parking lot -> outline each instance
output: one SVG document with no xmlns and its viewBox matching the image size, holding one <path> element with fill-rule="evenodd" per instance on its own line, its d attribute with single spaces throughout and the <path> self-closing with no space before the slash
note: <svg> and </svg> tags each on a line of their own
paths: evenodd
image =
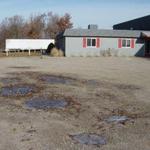
<svg viewBox="0 0 150 150">
<path fill-rule="evenodd" d="M 0 149 L 5 150 L 73 150 L 99 150 L 149 150 L 150 144 L 150 59 L 143 58 L 121 57 L 111 57 L 65 58 L 55 58 L 44 56 L 40 57 L 10 57 L 0 58 L 0 145 Z M 96 142 L 92 138 L 96 139 Z"/>
</svg>

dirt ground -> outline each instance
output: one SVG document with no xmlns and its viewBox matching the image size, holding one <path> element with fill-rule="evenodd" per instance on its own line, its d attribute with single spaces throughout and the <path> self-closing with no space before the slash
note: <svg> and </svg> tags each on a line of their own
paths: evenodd
<svg viewBox="0 0 150 150">
<path fill-rule="evenodd" d="M 99 150 L 150 150 L 150 59 L 142 58 L 117 57 L 77 58 L 52 58 L 43 56 L 45 57 L 18 57 L 0 58 L 0 150 Z M 26 101 L 38 97 L 46 97 L 50 99 L 65 99 L 68 103 L 67 107 L 56 109 L 42 109 L 30 108 L 26 105 Z M 106 144 L 101 146 L 95 145 L 86 145 L 78 143 L 71 138 L 72 135 L 80 134 L 81 133 L 92 133 L 100 135 L 106 138 L 107 142 Z M 24 84 L 36 88 L 26 95 L 12 95 L 7 96 L 2 94 L 2 89 L 14 86 L 24 86 Z M 130 119 L 124 122 L 107 122 L 107 117 L 116 116 L 126 116 Z M 56 83 L 48 80 L 47 77 L 57 77 Z"/>
</svg>

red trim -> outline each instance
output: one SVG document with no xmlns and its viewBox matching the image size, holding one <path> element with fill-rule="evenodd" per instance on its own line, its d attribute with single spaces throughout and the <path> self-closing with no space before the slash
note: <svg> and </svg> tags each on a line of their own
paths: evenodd
<svg viewBox="0 0 150 150">
<path fill-rule="evenodd" d="M 100 46 L 100 38 L 96 38 L 96 47 L 99 48 Z"/>
<path fill-rule="evenodd" d="M 85 36 L 83 39 L 83 48 L 86 48 L 87 42 Z"/>
<path fill-rule="evenodd" d="M 118 48 L 122 48 L 122 39 L 120 39 L 122 38 L 118 39 Z"/>
<path fill-rule="evenodd" d="M 135 48 L 135 40 L 133 39 L 131 39 L 131 48 Z"/>
</svg>

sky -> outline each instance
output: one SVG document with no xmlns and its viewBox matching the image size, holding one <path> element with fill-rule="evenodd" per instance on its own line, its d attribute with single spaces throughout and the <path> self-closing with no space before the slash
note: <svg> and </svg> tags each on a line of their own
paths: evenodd
<svg viewBox="0 0 150 150">
<path fill-rule="evenodd" d="M 115 24 L 129 20 L 147 15 L 150 15 L 150 0 L 0 0 L 0 21 L 2 20 L 6 17 L 10 17 L 16 15 L 21 15 L 25 17 L 26 18 L 31 14 L 45 13 L 51 11 L 60 15 L 62 15 L 66 13 L 70 13 L 72 17 L 72 22 L 74 23 L 74 27 L 77 28 L 87 28 L 88 23 L 89 24 L 96 24 L 102 29 L 110 29 Z"/>
</svg>

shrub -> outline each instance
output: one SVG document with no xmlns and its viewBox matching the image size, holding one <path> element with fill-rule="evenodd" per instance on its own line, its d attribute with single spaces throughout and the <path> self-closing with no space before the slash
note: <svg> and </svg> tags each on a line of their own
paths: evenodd
<svg viewBox="0 0 150 150">
<path fill-rule="evenodd" d="M 59 51 L 59 57 L 64 57 L 64 53 L 60 48 Z"/>
<path fill-rule="evenodd" d="M 59 50 L 58 49 L 54 47 L 55 48 L 52 48 L 50 55 L 53 57 L 59 57 Z"/>
<path fill-rule="evenodd" d="M 105 56 L 104 57 L 108 56 L 108 57 L 112 56 L 116 56 L 117 58 L 118 54 L 118 51 L 113 49 L 107 49 L 109 50 L 104 50 L 100 51 L 101 56 Z"/>
<path fill-rule="evenodd" d="M 105 50 L 101 50 L 100 53 L 101 56 L 106 56 Z"/>
</svg>

